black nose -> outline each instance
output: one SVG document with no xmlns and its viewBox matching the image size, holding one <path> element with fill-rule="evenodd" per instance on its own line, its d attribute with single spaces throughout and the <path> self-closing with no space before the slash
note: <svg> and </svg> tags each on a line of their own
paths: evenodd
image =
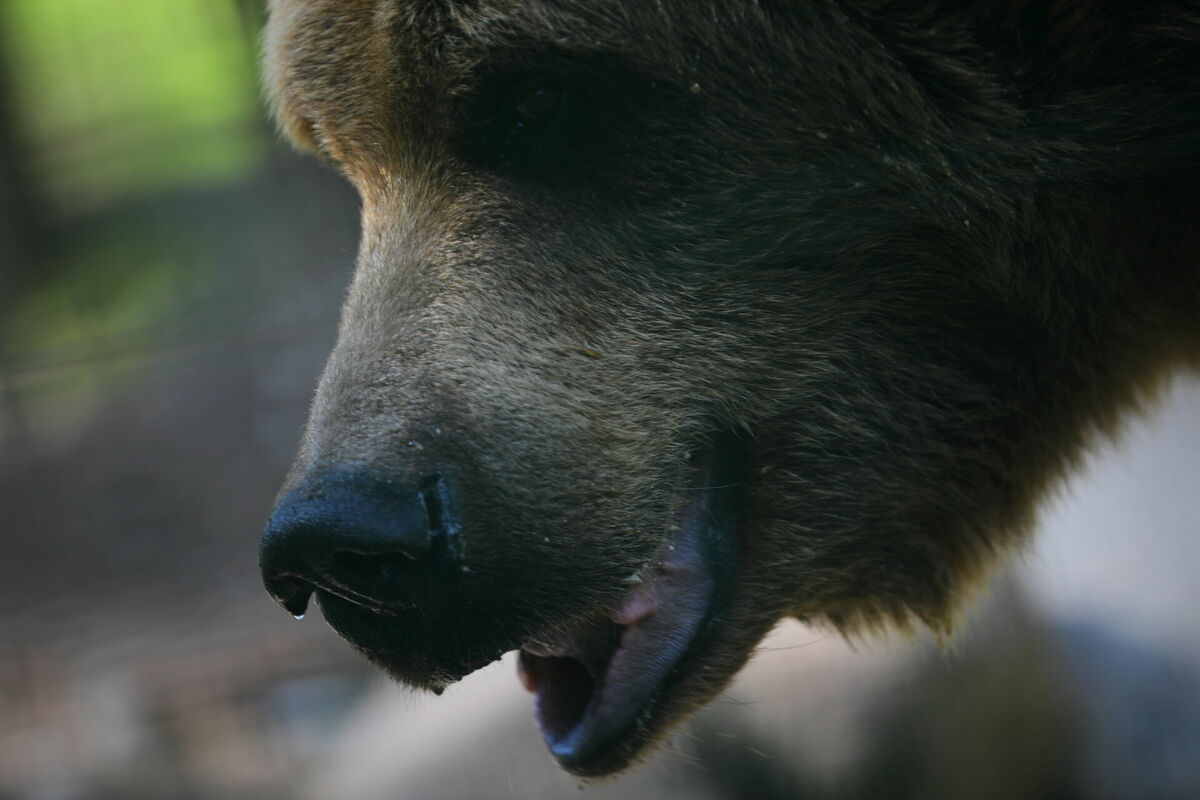
<svg viewBox="0 0 1200 800">
<path fill-rule="evenodd" d="M 310 479 L 281 498 L 265 529 L 260 551 L 260 566 L 267 592 L 292 615 L 304 615 L 312 592 L 326 592 L 377 611 L 427 607 L 433 597 L 459 567 L 461 544 L 457 539 L 446 483 L 436 474 L 413 485 L 402 487 L 352 474 L 331 474 Z"/>
</svg>

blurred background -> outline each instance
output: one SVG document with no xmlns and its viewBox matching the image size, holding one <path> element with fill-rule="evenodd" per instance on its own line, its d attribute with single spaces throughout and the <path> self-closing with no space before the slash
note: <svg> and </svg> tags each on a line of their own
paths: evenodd
<svg viewBox="0 0 1200 800">
<path fill-rule="evenodd" d="M 295 623 L 263 594 L 255 564 L 258 533 L 298 441 L 311 389 L 334 337 L 337 308 L 355 256 L 356 197 L 336 176 L 282 147 L 264 115 L 256 80 L 259 0 L 0 0 L 0 800 L 524 798 L 1200 798 L 1200 399 L 1200 383 L 1178 380 L 1146 418 L 1130 425 L 1120 445 L 1104 445 L 1047 511 L 1037 545 L 984 593 L 952 647 L 884 638 L 852 643 L 792 623 L 779 628 L 735 686 L 632 775 L 597 785 L 584 785 L 556 771 L 535 733 L 528 705 L 509 660 L 469 677 L 440 698 L 416 697 L 381 680 L 315 617 Z"/>
</svg>

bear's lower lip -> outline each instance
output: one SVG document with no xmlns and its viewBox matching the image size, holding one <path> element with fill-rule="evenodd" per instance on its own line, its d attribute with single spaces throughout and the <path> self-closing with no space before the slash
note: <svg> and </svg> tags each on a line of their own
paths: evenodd
<svg viewBox="0 0 1200 800">
<path fill-rule="evenodd" d="M 617 608 L 525 643 L 519 652 L 518 673 L 525 688 L 535 694 L 535 717 L 547 746 L 565 769 L 583 775 L 604 774 L 612 764 L 628 759 L 654 733 L 656 709 L 688 662 L 701 656 L 715 622 L 714 609 L 722 602 L 736 553 L 737 500 L 740 488 L 734 442 L 720 442 L 693 473 L 670 533 L 658 557 L 629 579 L 630 589 Z"/>
</svg>

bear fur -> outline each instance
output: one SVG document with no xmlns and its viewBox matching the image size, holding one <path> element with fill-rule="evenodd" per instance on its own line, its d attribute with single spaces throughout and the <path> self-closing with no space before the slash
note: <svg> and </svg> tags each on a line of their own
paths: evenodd
<svg viewBox="0 0 1200 800">
<path fill-rule="evenodd" d="M 600 757 L 567 767 L 586 776 L 620 770 L 729 682 L 764 634 L 789 614 L 854 636 L 887 625 L 948 631 L 974 585 L 1027 535 L 1036 506 L 1097 435 L 1110 434 L 1172 371 L 1200 364 L 1200 4 L 1190 0 L 983 0 L 961 3 L 842 0 L 271 0 L 265 78 L 281 126 L 293 142 L 339 168 L 361 194 L 363 231 L 358 266 L 286 494 L 316 474 L 349 469 L 399 484 L 434 470 L 454 473 L 469 573 L 451 602 L 405 633 L 415 662 L 385 654 L 384 636 L 354 643 L 404 681 L 436 689 L 543 630 L 618 604 L 627 578 L 662 549 L 689 463 L 718 440 L 737 440 L 739 490 L 734 573 L 718 612 L 632 731 Z M 531 75 L 568 87 L 574 99 L 526 153 L 488 127 L 512 109 L 511 85 Z M 462 638 L 471 654 L 447 665 L 421 648 L 429 637 Z"/>
</svg>

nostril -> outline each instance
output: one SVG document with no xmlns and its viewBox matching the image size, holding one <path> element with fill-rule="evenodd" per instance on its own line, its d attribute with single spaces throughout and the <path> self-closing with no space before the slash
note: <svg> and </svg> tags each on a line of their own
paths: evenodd
<svg viewBox="0 0 1200 800">
<path fill-rule="evenodd" d="M 377 580 L 390 581 L 400 576 L 407 566 L 411 565 L 418 559 L 405 552 L 373 554 L 367 554 L 351 551 L 338 551 L 333 558 L 333 564 L 336 574 L 350 581 L 361 580 Z"/>
<path fill-rule="evenodd" d="M 440 475 L 434 474 L 425 478 L 420 484 L 420 498 L 426 513 L 428 529 L 431 539 L 447 535 L 449 522 L 446 512 L 447 508 L 446 486 Z"/>
<path fill-rule="evenodd" d="M 309 600 L 314 590 L 313 584 L 300 578 L 292 576 L 283 576 L 272 581 L 267 589 L 274 600 L 297 619 L 302 618 L 306 613 Z"/>
</svg>

